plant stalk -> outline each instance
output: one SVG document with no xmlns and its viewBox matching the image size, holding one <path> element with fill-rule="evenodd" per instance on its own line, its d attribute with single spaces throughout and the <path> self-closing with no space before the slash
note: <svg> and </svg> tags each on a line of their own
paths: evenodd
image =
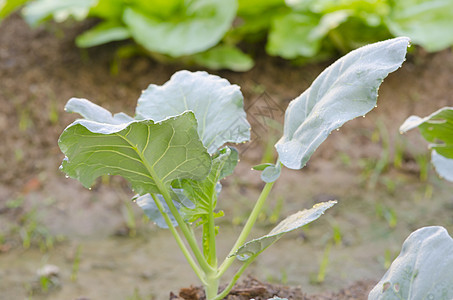
<svg viewBox="0 0 453 300">
<path fill-rule="evenodd" d="M 201 268 L 205 273 L 209 273 L 214 270 L 207 262 L 199 248 L 194 236 L 181 216 L 175 206 L 167 189 L 160 180 L 155 180 L 156 184 L 161 193 L 165 200 L 172 214 L 175 218 L 179 226 L 198 262 Z"/>
<path fill-rule="evenodd" d="M 208 218 L 208 244 L 209 242 L 208 257 L 207 255 L 208 262 L 213 268 L 217 269 L 216 242 L 215 226 L 214 207 L 213 202 L 214 204 L 216 199 L 213 200 L 215 201 L 211 201 L 210 210 L 210 212 Z M 217 197 L 214 194 L 213 197 Z"/>
<path fill-rule="evenodd" d="M 266 183 L 247 221 L 240 235 L 236 241 L 229 254 L 225 259 L 219 268 L 217 276 L 220 278 L 231 265 L 236 257 L 230 255 L 235 253 L 239 247 L 244 244 L 263 207 L 268 196 L 273 186 L 274 182 L 270 183 Z"/>
<path fill-rule="evenodd" d="M 178 233 L 176 229 L 173 225 L 161 202 L 155 194 L 151 193 L 151 196 L 156 204 L 157 208 L 164 218 L 167 225 L 170 231 L 174 237 L 183 254 L 197 276 L 201 281 L 204 285 L 207 284 L 207 279 L 203 271 L 199 267 L 195 261 L 181 238 Z"/>
<path fill-rule="evenodd" d="M 137 149 L 137 147 L 126 138 L 121 136 L 123 139 L 129 143 L 138 155 L 149 173 L 149 174 L 156 184 L 158 189 L 162 195 L 172 214 L 175 218 L 192 251 L 196 258 L 201 269 L 206 273 L 212 272 L 213 268 L 209 265 L 201 252 L 194 236 L 181 216 L 174 205 L 170 195 L 167 188 L 157 175 L 152 166 L 149 165 L 146 160 L 143 153 Z"/>
<path fill-rule="evenodd" d="M 220 300 L 225 298 L 232 289 L 238 280 L 245 270 L 255 259 L 258 255 L 257 253 L 256 255 L 255 255 L 251 257 L 245 262 L 243 264 L 233 277 L 232 279 L 226 288 L 220 293 L 215 297 L 212 300 Z M 211 300 L 209 297 L 208 300 Z"/>
<path fill-rule="evenodd" d="M 206 280 L 206 284 L 204 284 L 205 291 L 206 297 L 207 300 L 211 300 L 216 299 L 217 294 L 218 296 L 218 291 L 220 280 L 217 276 L 217 272 L 214 271 L 209 274 L 207 274 Z"/>
</svg>

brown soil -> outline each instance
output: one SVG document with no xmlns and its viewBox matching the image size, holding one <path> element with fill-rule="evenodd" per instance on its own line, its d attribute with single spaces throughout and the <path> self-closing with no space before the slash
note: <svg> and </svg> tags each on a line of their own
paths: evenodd
<svg viewBox="0 0 453 300">
<path fill-rule="evenodd" d="M 74 180 L 67 179 L 57 170 L 63 157 L 57 145 L 58 136 L 76 116 L 64 113 L 63 106 L 70 97 L 86 98 L 114 112 L 123 111 L 132 115 L 139 93 L 151 83 L 162 84 L 176 71 L 182 69 L 198 70 L 195 66 L 164 65 L 145 57 L 125 58 L 113 65 L 117 43 L 83 51 L 74 46 L 74 37 L 88 25 L 47 26 L 32 30 L 16 15 L 0 23 L 0 229 L 0 294 L 7 299 L 25 298 L 34 279 L 34 271 L 48 260 L 62 268 L 63 287 L 48 294 L 36 294 L 37 299 L 127 299 L 137 286 L 153 299 L 163 299 L 168 292 L 197 282 L 188 269 L 183 272 L 174 270 L 174 263 L 185 264 L 171 240 L 165 251 L 159 249 L 168 243 L 152 225 L 137 221 L 137 238 L 118 239 L 112 235 L 131 235 L 131 229 L 125 225 L 125 203 L 132 195 L 126 183 L 120 178 L 104 179 L 89 192 Z M 399 136 L 397 129 L 410 114 L 426 115 L 444 106 L 453 104 L 451 89 L 453 85 L 453 53 L 449 50 L 430 55 L 417 48 L 402 68 L 387 78 L 381 88 L 378 107 L 365 117 L 352 121 L 330 136 L 313 156 L 309 165 L 301 171 L 284 171 L 272 194 L 273 199 L 260 220 L 257 232 L 267 232 L 275 222 L 272 216 L 281 200 L 283 204 L 276 219 L 317 202 L 334 198 L 340 203 L 323 218 L 308 228 L 292 234 L 264 253 L 249 269 L 258 279 L 249 279 L 235 289 L 236 295 L 227 299 L 249 299 L 238 294 L 260 290 L 255 286 L 264 287 L 266 298 L 278 289 L 285 291 L 279 296 L 294 299 L 366 299 L 367 293 L 384 272 L 389 259 L 397 255 L 403 241 L 410 232 L 422 226 L 442 225 L 453 233 L 453 186 L 440 180 L 430 171 L 426 180 L 420 182 L 419 174 L 426 164 L 426 145 L 415 131 L 404 137 Z M 259 162 L 266 146 L 276 135 L 264 115 L 281 123 L 286 105 L 308 87 L 328 63 L 300 67 L 279 59 L 260 55 L 251 71 L 244 73 L 224 71 L 213 72 L 241 86 L 253 132 L 254 142 L 241 147 L 241 161 L 234 178 L 226 179 L 219 207 L 227 215 L 220 220 L 226 243 L 218 247 L 226 254 L 232 238 L 228 232 L 236 233 L 258 192 L 262 185 L 257 173 L 250 171 L 250 166 Z M 318 272 L 319 262 L 334 227 L 341 228 L 341 241 L 334 246 L 329 256 L 329 270 L 323 284 L 313 285 L 308 278 Z M 79 245 L 84 250 L 77 282 L 70 280 L 76 250 Z M 38 248 L 46 237 L 56 239 L 60 235 L 65 235 L 65 241 L 41 253 Z M 30 249 L 24 244 L 24 233 L 33 224 L 37 224 Z M 285 282 L 290 286 L 302 286 L 304 291 L 266 284 L 260 281 Z M 401 151 L 402 165 L 393 165 L 393 158 Z M 134 207 L 135 217 L 140 220 L 141 212 Z M 118 75 L 111 73 L 112 67 L 119 67 Z M 378 167 L 379 161 L 385 163 L 381 171 Z M 388 162 L 383 154 L 388 152 Z M 149 257 L 157 258 L 149 263 Z"/>
<path fill-rule="evenodd" d="M 322 294 L 309 296 L 303 293 L 301 289 L 277 284 L 271 284 L 263 282 L 251 277 L 248 277 L 239 284 L 238 283 L 225 299 L 228 300 L 248 300 L 252 299 L 259 300 L 267 300 L 276 297 L 285 298 L 289 300 L 328 300 L 332 299 L 339 300 L 366 299 L 370 290 L 374 287 L 375 282 L 371 281 L 358 281 L 348 287 L 343 289 L 336 293 L 328 292 Z M 206 298 L 203 289 L 199 287 L 182 288 L 177 296 L 171 292 L 170 296 L 170 300 L 205 300 Z"/>
</svg>

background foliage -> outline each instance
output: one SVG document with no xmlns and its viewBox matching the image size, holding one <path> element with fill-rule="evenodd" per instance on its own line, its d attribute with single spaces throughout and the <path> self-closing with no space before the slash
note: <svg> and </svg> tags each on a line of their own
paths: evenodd
<svg viewBox="0 0 453 300">
<path fill-rule="evenodd" d="M 0 20 L 21 7 L 22 16 L 30 26 L 35 27 L 52 19 L 60 23 L 69 19 L 80 21 L 93 18 L 99 20 L 97 24 L 77 37 L 75 43 L 80 47 L 91 47 L 111 42 L 132 39 L 140 49 L 152 56 L 165 60 L 179 59 L 187 63 L 201 65 L 214 69 L 226 68 L 236 71 L 245 71 L 253 67 L 253 55 L 263 43 L 268 55 L 277 56 L 303 63 L 309 60 L 320 60 L 346 53 L 360 46 L 397 36 L 409 36 L 413 42 L 431 52 L 444 49 L 453 45 L 453 2 L 449 0 L 322 0 L 318 1 L 310 0 L 171 0 L 167 1 L 123 0 L 3 0 L 0 4 Z"/>
</svg>

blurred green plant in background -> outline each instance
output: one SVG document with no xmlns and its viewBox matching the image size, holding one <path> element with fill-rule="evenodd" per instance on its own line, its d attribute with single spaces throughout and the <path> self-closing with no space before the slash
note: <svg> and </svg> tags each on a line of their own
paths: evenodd
<svg viewBox="0 0 453 300">
<path fill-rule="evenodd" d="M 92 47 L 111 42 L 132 39 L 144 51 L 155 58 L 166 61 L 179 60 L 185 63 L 201 65 L 213 69 L 230 69 L 234 71 L 246 71 L 254 66 L 252 55 L 257 50 L 247 46 L 264 45 L 268 54 L 299 62 L 322 60 L 343 54 L 364 45 L 397 36 L 408 36 L 416 44 L 432 53 L 453 46 L 453 1 L 449 0 L 255 0 L 61 0 L 0 0 L 0 21 L 19 8 L 26 23 L 34 27 L 52 19 L 58 23 L 71 19 L 78 21 L 94 18 L 100 20 L 97 24 L 77 37 L 75 42 L 78 47 Z"/>
</svg>

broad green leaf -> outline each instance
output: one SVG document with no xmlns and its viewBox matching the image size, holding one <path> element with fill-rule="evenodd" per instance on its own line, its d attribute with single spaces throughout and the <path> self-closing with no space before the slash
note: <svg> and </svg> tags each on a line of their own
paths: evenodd
<svg viewBox="0 0 453 300">
<path fill-rule="evenodd" d="M 449 181 L 453 181 L 453 107 L 444 107 L 424 118 L 421 118 L 417 116 L 411 116 L 400 126 L 400 132 L 404 133 L 410 130 L 418 127 L 422 135 L 427 141 L 431 143 L 429 146 L 432 150 L 431 157 L 431 161 L 439 175 Z"/>
<path fill-rule="evenodd" d="M 288 217 L 281 222 L 268 234 L 260 238 L 248 242 L 239 248 L 232 256 L 236 256 L 239 260 L 244 261 L 248 260 L 251 256 L 256 256 L 279 239 L 286 233 L 299 228 L 318 219 L 324 212 L 326 210 L 338 202 L 336 201 L 329 201 L 326 202 L 315 204 L 311 209 L 300 211 Z"/>
<path fill-rule="evenodd" d="M 51 17 L 53 17 L 55 21 L 62 22 L 66 20 L 70 17 L 80 21 L 86 18 L 91 7 L 96 4 L 96 0 L 80 0 L 76 1 L 72 0 L 36 0 L 28 3 L 22 11 L 24 18 L 29 25 L 36 26 L 43 21 Z"/>
<path fill-rule="evenodd" d="M 136 114 L 136 119 L 151 119 L 157 122 L 189 110 L 194 112 L 198 122 L 198 133 L 209 153 L 213 154 L 223 145 L 228 142 L 238 143 L 248 141 L 250 137 L 250 126 L 246 119 L 246 115 L 243 106 L 243 97 L 239 87 L 231 84 L 225 79 L 203 72 L 180 71 L 174 74 L 168 82 L 161 86 L 151 84 L 142 94 L 139 99 Z"/>
<path fill-rule="evenodd" d="M 412 233 L 403 244 L 401 252 L 398 257 L 394 260 L 389 269 L 380 281 L 369 294 L 368 300 L 398 300 L 402 299 L 407 300 L 425 299 L 448 300 L 453 299 L 453 240 L 449 235 L 445 228 L 438 226 L 420 228 Z"/>
<path fill-rule="evenodd" d="M 285 1 L 283 0 L 268 0 L 264 1 L 260 0 L 239 0 L 238 3 L 238 15 L 240 16 L 247 15 L 251 15 L 260 16 L 260 14 L 270 9 L 274 9 L 278 7 L 285 6 Z"/>
<path fill-rule="evenodd" d="M 7 17 L 21 6 L 27 2 L 29 0 L 0 0 L 0 20 Z"/>
<path fill-rule="evenodd" d="M 101 18 L 105 20 L 118 22 L 121 21 L 123 12 L 127 1 L 121 0 L 98 0 L 94 6 L 90 9 L 89 15 Z"/>
<path fill-rule="evenodd" d="M 178 22 L 183 18 L 185 17 L 185 12 L 188 4 L 186 0 L 155 0 L 151 1 L 147 0 L 135 0 L 129 3 L 130 6 L 138 9 L 142 11 L 147 15 L 151 15 L 157 17 L 162 20 Z"/>
<path fill-rule="evenodd" d="M 211 169 L 209 174 L 205 179 L 201 180 L 184 179 L 179 182 L 178 187 L 182 187 L 186 196 L 195 204 L 195 208 L 182 209 L 187 217 L 192 222 L 200 218 L 204 219 L 214 212 L 217 202 L 217 195 L 219 191 L 219 180 L 232 173 L 238 161 L 238 152 L 233 148 L 225 147 L 213 156 Z"/>
<path fill-rule="evenodd" d="M 390 15 L 385 20 L 385 21 L 393 35 L 398 36 L 409 36 L 413 43 L 420 45 L 430 52 L 440 51 L 453 45 L 453 36 L 452 32 L 453 28 L 453 1 L 449 0 L 400 0 L 396 1 L 392 1 L 393 5 Z"/>
<path fill-rule="evenodd" d="M 280 140 L 275 145 L 281 162 L 287 167 L 293 169 L 300 169 L 305 166 L 310 157 L 320 144 L 327 138 L 331 131 L 338 128 L 351 119 L 364 115 L 376 106 L 376 101 L 380 84 L 387 75 L 400 67 L 404 61 L 409 39 L 401 37 L 361 47 L 351 52 L 340 59 L 326 69 L 316 78 L 311 87 L 290 103 L 285 114 L 284 133 Z"/>
<path fill-rule="evenodd" d="M 272 25 L 266 49 L 267 52 L 272 55 L 277 55 L 287 59 L 292 59 L 300 56 L 311 57 L 315 56 L 320 50 L 322 41 L 329 32 L 331 30 L 337 27 L 347 19 L 349 15 L 349 11 L 339 11 L 330 13 L 323 16 L 306 12 L 302 13 L 293 11 L 283 16 L 276 17 Z"/>
<path fill-rule="evenodd" d="M 105 22 L 99 24 L 76 37 L 76 45 L 82 48 L 95 46 L 107 43 L 114 41 L 118 41 L 130 38 L 131 36 L 129 30 L 122 25 L 115 23 Z"/>
<path fill-rule="evenodd" d="M 368 18 L 372 15 L 384 16 L 388 14 L 390 9 L 388 1 L 378 0 L 344 0 L 340 1 L 336 0 L 317 0 L 312 2 L 309 6 L 310 10 L 320 13 L 324 14 L 343 10 L 347 10 L 353 15 L 362 18 Z M 306 0 L 291 0 L 290 2 L 297 6 L 307 2 Z M 377 25 L 376 23 L 373 25 Z"/>
<path fill-rule="evenodd" d="M 266 47 L 266 52 L 271 55 L 280 56 L 286 59 L 292 59 L 301 56 L 305 56 L 310 57 L 315 55 L 319 50 L 322 41 L 318 38 L 311 38 L 311 33 L 319 22 L 319 16 L 312 14 L 304 14 L 296 12 L 290 12 L 287 14 L 276 17 L 273 21 L 268 37 L 268 41 Z"/>
<path fill-rule="evenodd" d="M 211 159 L 205 148 L 200 141 L 196 130 L 197 124 L 195 117 L 192 112 L 186 112 L 182 114 L 158 123 L 148 120 L 132 120 L 124 114 L 111 115 L 104 109 L 91 103 L 87 100 L 71 99 L 67 106 L 67 110 L 77 112 L 86 118 L 77 120 L 67 127 L 59 138 L 59 147 L 66 156 L 60 168 L 70 177 L 77 179 L 86 187 L 90 187 L 96 178 L 104 174 L 121 175 L 129 181 L 136 192 L 141 195 L 148 193 L 159 193 L 158 182 L 167 186 L 175 179 L 191 178 L 189 179 L 200 180 L 206 177 L 210 169 Z"/>
<path fill-rule="evenodd" d="M 192 57 L 192 58 L 196 64 L 207 67 L 211 69 L 217 70 L 222 69 L 227 69 L 238 72 L 242 72 L 250 70 L 254 64 L 253 59 L 248 55 L 244 53 L 236 47 L 227 45 L 219 45 L 204 52 L 195 54 Z"/>
<path fill-rule="evenodd" d="M 133 7 L 126 8 L 123 16 L 123 20 L 129 28 L 134 39 L 148 50 L 154 52 L 162 53 L 175 57 L 193 54 L 204 51 L 216 45 L 222 38 L 230 27 L 234 19 L 237 8 L 237 4 L 236 0 L 197 0 L 193 1 L 185 1 L 183 9 L 178 10 L 179 15 L 175 16 L 169 20 L 148 14 L 137 8 Z"/>
</svg>

